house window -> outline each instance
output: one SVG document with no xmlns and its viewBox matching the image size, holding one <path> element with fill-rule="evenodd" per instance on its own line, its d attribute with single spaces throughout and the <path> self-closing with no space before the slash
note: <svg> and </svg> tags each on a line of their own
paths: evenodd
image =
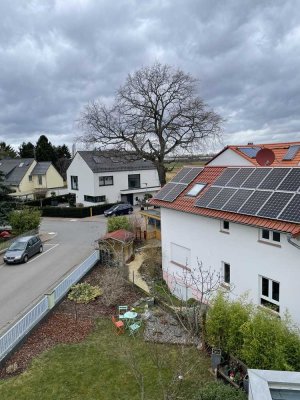
<svg viewBox="0 0 300 400">
<path fill-rule="evenodd" d="M 30 175 L 28 177 L 30 182 L 31 180 L 32 182 L 32 175 Z"/>
<path fill-rule="evenodd" d="M 230 284 L 230 264 L 225 262 L 223 262 L 223 269 L 224 283 L 229 284 Z"/>
<path fill-rule="evenodd" d="M 84 195 L 84 201 L 95 203 L 105 202 L 106 201 L 106 197 L 105 195 L 103 196 L 94 196 Z"/>
<path fill-rule="evenodd" d="M 100 177 L 99 178 L 99 186 L 110 186 L 114 184 L 113 181 L 113 176 L 102 176 Z"/>
<path fill-rule="evenodd" d="M 186 269 L 190 270 L 190 259 L 191 253 L 190 249 L 176 244 L 175 243 L 171 243 L 171 263 L 183 268 Z"/>
<path fill-rule="evenodd" d="M 128 188 L 131 189 L 140 188 L 140 174 L 130 174 L 132 175 L 128 175 Z"/>
<path fill-rule="evenodd" d="M 38 175 L 38 184 L 41 185 L 42 185 L 42 175 Z"/>
<path fill-rule="evenodd" d="M 274 281 L 268 278 L 260 276 L 260 284 L 261 288 L 260 291 L 261 292 L 260 299 L 260 304 L 269 307 L 278 312 L 279 312 L 279 303 L 280 287 L 280 283 L 276 281 Z"/>
<path fill-rule="evenodd" d="M 268 230 L 266 229 L 262 229 L 260 232 L 260 236 L 261 240 L 269 242 L 278 243 L 280 243 L 281 237 L 280 232 Z"/>
<path fill-rule="evenodd" d="M 223 232 L 227 232 L 228 234 L 230 226 L 230 225 L 229 221 L 225 220 L 222 220 L 221 223 L 221 231 Z"/>
<path fill-rule="evenodd" d="M 71 189 L 74 190 L 78 190 L 78 176 L 71 176 Z"/>
<path fill-rule="evenodd" d="M 201 192 L 206 185 L 201 183 L 196 183 L 189 191 L 189 192 L 185 195 L 194 197 L 196 196 Z"/>
</svg>

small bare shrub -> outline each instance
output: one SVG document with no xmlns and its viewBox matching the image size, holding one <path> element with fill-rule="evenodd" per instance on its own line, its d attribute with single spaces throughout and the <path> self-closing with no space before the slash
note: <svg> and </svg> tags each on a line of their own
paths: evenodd
<svg viewBox="0 0 300 400">
<path fill-rule="evenodd" d="M 123 296 L 125 287 L 126 287 L 127 283 L 122 276 L 122 271 L 118 268 L 109 268 L 104 271 L 102 278 L 102 285 L 103 289 L 102 300 L 106 307 L 118 305 Z"/>
</svg>

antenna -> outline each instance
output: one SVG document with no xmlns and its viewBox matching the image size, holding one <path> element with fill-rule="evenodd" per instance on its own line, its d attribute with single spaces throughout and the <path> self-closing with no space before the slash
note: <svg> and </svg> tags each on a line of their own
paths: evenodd
<svg viewBox="0 0 300 400">
<path fill-rule="evenodd" d="M 273 163 L 275 159 L 275 155 L 273 151 L 272 150 L 267 148 L 262 148 L 264 149 L 259 150 L 256 155 L 256 159 L 257 163 L 261 166 L 269 166 Z"/>
</svg>

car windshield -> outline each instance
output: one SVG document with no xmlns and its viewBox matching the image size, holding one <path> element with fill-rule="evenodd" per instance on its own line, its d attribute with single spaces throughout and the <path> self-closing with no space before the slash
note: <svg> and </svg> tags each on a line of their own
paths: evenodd
<svg viewBox="0 0 300 400">
<path fill-rule="evenodd" d="M 9 247 L 8 251 L 12 251 L 23 250 L 26 248 L 27 242 L 15 241 L 17 242 L 15 242 Z"/>
</svg>

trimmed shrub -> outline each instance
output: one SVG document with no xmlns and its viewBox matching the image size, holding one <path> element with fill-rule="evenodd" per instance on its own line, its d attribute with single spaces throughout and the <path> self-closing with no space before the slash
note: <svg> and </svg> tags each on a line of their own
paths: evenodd
<svg viewBox="0 0 300 400">
<path fill-rule="evenodd" d="M 240 389 L 236 389 L 228 385 L 221 383 L 216 382 L 208 383 L 203 387 L 195 398 L 195 400 L 247 400 L 246 394 Z"/>
<path fill-rule="evenodd" d="M 68 295 L 68 299 L 73 301 L 77 303 L 85 303 L 83 304 L 89 303 L 89 302 L 94 300 L 102 294 L 102 290 L 97 286 L 93 286 L 88 283 L 80 283 L 71 287 L 70 292 Z"/>
<path fill-rule="evenodd" d="M 37 229 L 40 225 L 41 213 L 38 209 L 34 209 L 28 207 L 18 210 L 12 211 L 9 215 L 9 222 L 12 227 L 13 235 L 19 235 L 26 232 Z"/>
<path fill-rule="evenodd" d="M 120 229 L 123 229 L 131 231 L 132 230 L 132 226 L 129 220 L 126 216 L 117 216 L 113 217 L 110 217 L 108 220 L 107 227 L 107 231 L 109 232 L 113 232 Z"/>
</svg>

